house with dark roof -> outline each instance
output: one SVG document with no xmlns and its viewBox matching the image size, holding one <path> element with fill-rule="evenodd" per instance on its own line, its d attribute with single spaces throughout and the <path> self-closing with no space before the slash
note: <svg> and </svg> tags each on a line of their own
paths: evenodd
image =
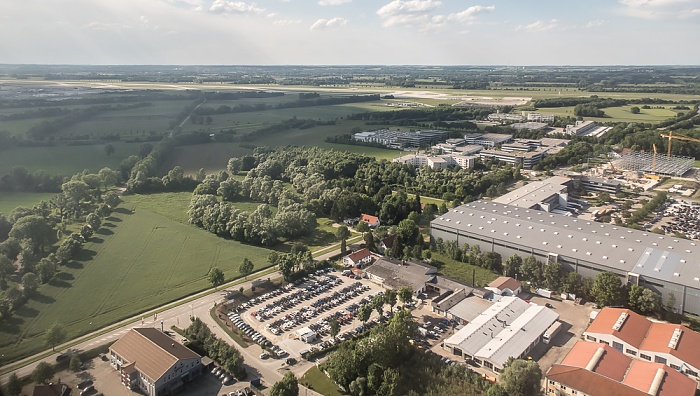
<svg viewBox="0 0 700 396">
<path fill-rule="evenodd" d="M 380 222 L 378 217 L 366 214 L 362 214 L 359 219 L 359 220 L 368 224 L 370 228 L 374 229 L 380 225 Z"/>
<path fill-rule="evenodd" d="M 59 382 L 59 383 L 44 385 L 36 385 L 33 391 L 32 396 L 70 396 L 72 389 L 68 385 Z"/>
<path fill-rule="evenodd" d="M 628 309 L 606 308 L 600 311 L 583 335 L 585 340 L 594 343 L 608 345 L 619 352 L 636 359 L 663 364 L 685 374 L 697 382 L 700 371 L 700 334 L 682 325 L 654 322 Z"/>
<path fill-rule="evenodd" d="M 675 370 L 663 364 L 636 360 L 616 350 L 608 345 L 578 341 L 560 364 L 553 365 L 545 375 L 545 394 L 564 395 L 571 395 L 606 396 L 610 395 L 625 396 L 642 396 L 646 395 L 663 396 L 691 396 L 695 394 L 696 386 L 694 381 Z"/>
<path fill-rule="evenodd" d="M 181 389 L 184 384 L 202 372 L 201 357 L 190 349 L 175 341 L 156 328 L 133 328 L 110 347 L 110 363 L 120 374 L 122 383 L 130 390 L 137 390 L 151 396 L 157 396 L 175 393 Z"/>
<path fill-rule="evenodd" d="M 383 254 L 387 254 L 387 253 L 392 247 L 394 243 L 395 237 L 395 235 L 390 235 L 380 241 L 377 247 L 378 247 L 379 253 Z"/>
</svg>

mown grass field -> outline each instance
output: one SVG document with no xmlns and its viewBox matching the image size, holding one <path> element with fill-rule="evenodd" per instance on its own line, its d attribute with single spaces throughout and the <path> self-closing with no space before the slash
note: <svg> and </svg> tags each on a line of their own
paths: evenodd
<svg viewBox="0 0 700 396">
<path fill-rule="evenodd" d="M 601 109 L 610 117 L 603 118 L 595 117 L 583 117 L 587 120 L 592 120 L 602 122 L 634 122 L 653 123 L 660 122 L 672 117 L 676 116 L 678 112 L 683 112 L 683 110 L 676 110 L 670 109 L 675 105 L 667 105 L 662 108 L 642 109 L 639 114 L 633 114 L 630 110 L 632 106 L 641 107 L 641 105 L 626 105 L 628 106 L 613 107 Z M 566 106 L 568 107 L 550 108 L 540 108 L 539 111 L 546 114 L 553 114 L 559 116 L 567 116 L 574 117 L 574 106 Z M 653 108 L 658 105 L 652 105 Z"/>
<path fill-rule="evenodd" d="M 335 383 L 331 380 L 318 368 L 314 366 L 309 369 L 299 380 L 299 383 L 305 385 L 311 389 L 325 396 L 342 396 L 343 394 Z"/>
<path fill-rule="evenodd" d="M 475 272 L 474 277 L 476 286 L 484 286 L 496 279 L 500 275 L 483 268 L 454 260 L 444 255 L 432 252 L 431 264 L 437 267 L 440 273 L 466 283 L 468 284 L 472 284 L 472 276 L 474 270 Z"/>
<path fill-rule="evenodd" d="M 55 194 L 51 193 L 38 193 L 16 192 L 0 192 L 0 212 L 9 215 L 16 207 L 20 206 L 31 207 L 43 200 L 47 201 Z"/>
<path fill-rule="evenodd" d="M 115 153 L 110 156 L 106 156 L 103 144 L 80 146 L 68 146 L 20 147 L 10 149 L 0 152 L 0 175 L 8 174 L 14 166 L 22 166 L 31 171 L 42 171 L 48 174 L 69 176 L 87 169 L 91 172 L 96 172 L 103 167 L 109 167 L 117 170 L 122 160 L 131 155 L 138 154 L 140 143 L 112 143 L 115 148 Z"/>
<path fill-rule="evenodd" d="M 176 195 L 152 196 L 128 199 L 84 247 L 77 260 L 62 268 L 58 277 L 40 288 L 38 297 L 31 300 L 10 319 L 0 324 L 0 352 L 7 360 L 44 350 L 43 333 L 54 321 L 63 324 L 71 338 L 208 287 L 207 273 L 215 265 L 223 270 L 228 280 L 239 276 L 238 268 L 245 256 L 253 262 L 256 270 L 269 265 L 266 258 L 271 250 L 223 239 L 172 218 L 180 215 L 163 216 L 154 210 L 157 205 L 160 213 L 182 207 L 184 198 Z"/>
</svg>

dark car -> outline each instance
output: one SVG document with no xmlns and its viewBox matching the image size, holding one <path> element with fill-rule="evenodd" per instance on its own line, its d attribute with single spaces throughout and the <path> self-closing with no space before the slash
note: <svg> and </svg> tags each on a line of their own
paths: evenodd
<svg viewBox="0 0 700 396">
<path fill-rule="evenodd" d="M 59 362 L 66 361 L 70 359 L 70 355 L 69 355 L 65 353 L 63 354 L 59 354 L 56 358 L 56 362 Z"/>
</svg>

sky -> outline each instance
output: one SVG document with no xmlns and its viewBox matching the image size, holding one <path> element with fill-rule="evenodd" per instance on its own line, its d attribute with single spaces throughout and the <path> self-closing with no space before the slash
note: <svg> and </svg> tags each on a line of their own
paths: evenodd
<svg viewBox="0 0 700 396">
<path fill-rule="evenodd" d="M 255 0 L 0 0 L 0 63 L 77 64 L 296 65 L 589 65 L 699 65 L 698 36 L 700 32 L 700 0 Z"/>
</svg>

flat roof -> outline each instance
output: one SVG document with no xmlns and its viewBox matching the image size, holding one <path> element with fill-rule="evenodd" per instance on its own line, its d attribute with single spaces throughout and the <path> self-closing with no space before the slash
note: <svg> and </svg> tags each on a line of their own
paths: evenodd
<svg viewBox="0 0 700 396">
<path fill-rule="evenodd" d="M 410 286 L 414 292 L 420 289 L 429 281 L 434 277 L 437 271 L 436 267 L 411 261 L 405 261 L 390 259 L 385 257 L 379 260 L 365 269 L 365 272 L 383 279 L 384 284 L 394 289 L 398 289 L 402 286 Z"/>
<path fill-rule="evenodd" d="M 555 253 L 561 256 L 593 263 L 615 270 L 640 274 L 650 279 L 656 279 L 700 289 L 700 266 L 695 265 L 699 251 L 695 242 L 679 238 L 635 230 L 616 225 L 597 223 L 592 221 L 489 201 L 479 200 L 453 209 L 432 221 L 431 228 L 442 229 L 467 235 L 471 234 L 500 240 L 509 245 L 518 245 Z"/>
<path fill-rule="evenodd" d="M 544 180 L 532 182 L 497 198 L 493 200 L 493 202 L 510 205 L 517 206 L 521 208 L 531 208 L 555 194 L 561 193 L 567 188 L 566 183 L 570 182 L 570 178 L 559 176 L 554 176 Z"/>
<path fill-rule="evenodd" d="M 471 322 L 483 312 L 492 306 L 494 303 L 476 296 L 471 296 L 463 299 L 453 306 L 447 312 L 459 318 L 468 322 Z"/>
</svg>

